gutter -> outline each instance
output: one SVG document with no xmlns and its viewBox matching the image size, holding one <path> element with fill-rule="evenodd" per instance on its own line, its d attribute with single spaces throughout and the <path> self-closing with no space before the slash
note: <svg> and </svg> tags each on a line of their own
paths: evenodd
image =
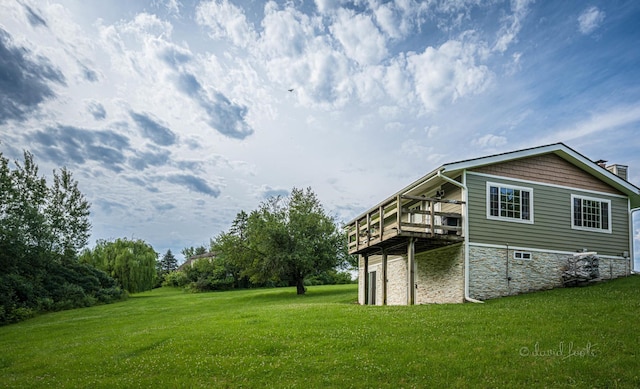
<svg viewBox="0 0 640 389">
<path fill-rule="evenodd" d="M 462 189 L 463 213 L 464 248 L 464 300 L 475 303 L 483 303 L 483 301 L 471 298 L 469 295 L 469 245 L 468 222 L 468 189 L 466 185 L 466 170 L 463 171 L 462 180 L 462 184 L 452 179 L 441 174 L 444 169 L 442 169 L 437 172 L 438 177 Z"/>
</svg>

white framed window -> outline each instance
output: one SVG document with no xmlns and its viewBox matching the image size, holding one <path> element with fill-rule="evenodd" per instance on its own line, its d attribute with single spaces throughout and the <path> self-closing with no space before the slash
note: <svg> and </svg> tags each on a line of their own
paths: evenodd
<svg viewBox="0 0 640 389">
<path fill-rule="evenodd" d="M 514 259 L 523 260 L 531 260 L 532 258 L 532 254 L 529 252 L 518 251 L 514 251 Z"/>
<path fill-rule="evenodd" d="M 526 223 L 533 223 L 533 189 L 531 188 L 516 186 L 487 182 L 487 219 L 503 220 Z"/>
<path fill-rule="evenodd" d="M 571 195 L 571 204 L 572 228 L 582 230 L 608 233 L 612 233 L 611 226 L 611 200 L 575 195 Z"/>
</svg>

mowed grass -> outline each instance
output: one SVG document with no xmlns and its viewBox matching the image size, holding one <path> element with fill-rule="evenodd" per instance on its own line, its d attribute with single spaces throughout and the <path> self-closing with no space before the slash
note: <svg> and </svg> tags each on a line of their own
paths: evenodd
<svg viewBox="0 0 640 389">
<path fill-rule="evenodd" d="M 165 288 L 131 296 L 127 302 L 43 315 L 21 323 L 0 328 L 0 387 L 132 388 L 251 387 L 287 388 L 432 387 L 640 387 L 640 275 L 583 288 L 561 289 L 488 301 L 484 304 L 430 305 L 406 307 L 372 307 L 356 305 L 357 285 L 310 287 L 306 296 L 297 296 L 294 288 L 253 290 L 195 294 Z"/>
</svg>

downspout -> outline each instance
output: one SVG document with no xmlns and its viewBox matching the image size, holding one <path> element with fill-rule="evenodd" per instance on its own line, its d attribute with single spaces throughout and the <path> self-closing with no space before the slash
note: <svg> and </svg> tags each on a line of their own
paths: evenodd
<svg viewBox="0 0 640 389">
<path fill-rule="evenodd" d="M 438 177 L 462 189 L 462 197 L 463 205 L 462 204 L 463 213 L 462 211 L 464 238 L 464 300 L 475 303 L 483 303 L 483 301 L 471 298 L 469 295 L 469 244 L 468 221 L 468 190 L 466 184 L 466 169 L 463 173 L 462 178 L 462 183 L 456 181 L 441 174 L 442 169 L 437 172 Z"/>
<path fill-rule="evenodd" d="M 635 209 L 630 209 L 629 216 L 629 224 L 630 246 L 631 268 L 631 273 L 640 274 L 640 269 L 635 269 L 635 264 L 634 245 L 633 220 L 633 216 L 634 212 L 639 211 L 640 211 L 640 208 L 633 208 Z"/>
</svg>

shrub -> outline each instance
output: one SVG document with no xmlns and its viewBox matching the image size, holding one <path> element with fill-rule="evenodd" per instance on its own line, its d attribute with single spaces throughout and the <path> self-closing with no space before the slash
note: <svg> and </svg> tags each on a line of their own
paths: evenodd
<svg viewBox="0 0 640 389">
<path fill-rule="evenodd" d="M 181 271 L 173 271 L 168 273 L 164 277 L 164 281 L 162 282 L 162 286 L 175 287 L 185 287 L 189 283 L 189 279 L 186 273 Z"/>
<path fill-rule="evenodd" d="M 219 290 L 225 290 L 232 289 L 234 285 L 234 280 L 233 276 L 226 268 L 221 258 L 212 258 L 211 260 L 203 259 L 194 263 L 192 267 L 186 269 L 185 273 L 188 283 L 186 290 L 193 292 L 199 292 Z"/>
</svg>

